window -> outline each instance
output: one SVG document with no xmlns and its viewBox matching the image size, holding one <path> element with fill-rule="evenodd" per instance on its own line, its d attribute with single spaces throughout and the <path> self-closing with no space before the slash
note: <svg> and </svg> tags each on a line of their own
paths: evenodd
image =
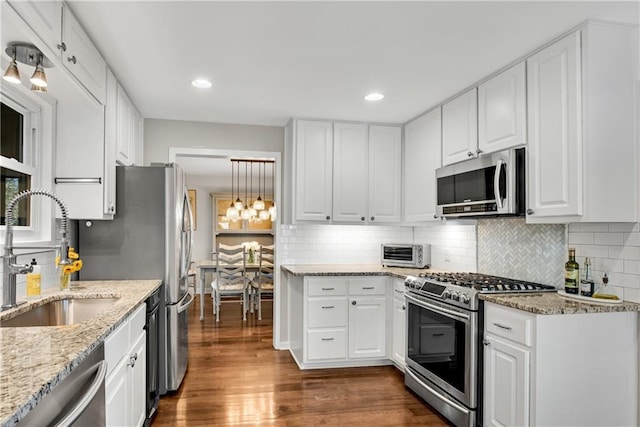
<svg viewBox="0 0 640 427">
<path fill-rule="evenodd" d="M 0 90 L 0 240 L 4 238 L 4 229 L 6 224 L 5 211 L 7 205 L 16 194 L 31 188 L 40 188 L 51 189 L 53 161 L 53 128 L 55 109 L 53 103 L 33 93 L 21 85 L 1 85 Z M 20 200 L 14 211 L 14 242 L 24 241 L 50 243 L 53 237 L 55 215 L 50 201 L 37 197 Z"/>
</svg>

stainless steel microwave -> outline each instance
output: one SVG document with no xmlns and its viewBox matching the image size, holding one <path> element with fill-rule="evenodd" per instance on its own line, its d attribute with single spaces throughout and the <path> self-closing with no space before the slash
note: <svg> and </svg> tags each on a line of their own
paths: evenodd
<svg viewBox="0 0 640 427">
<path fill-rule="evenodd" d="M 431 260 L 430 244 L 381 244 L 381 264 L 384 266 L 395 266 L 421 268 L 429 267 Z"/>
<path fill-rule="evenodd" d="M 466 217 L 512 215 L 524 215 L 526 202 L 525 193 L 525 148 L 517 148 L 484 155 L 480 157 L 443 167 L 436 170 L 437 191 L 437 200 L 436 215 L 442 217 Z"/>
</svg>

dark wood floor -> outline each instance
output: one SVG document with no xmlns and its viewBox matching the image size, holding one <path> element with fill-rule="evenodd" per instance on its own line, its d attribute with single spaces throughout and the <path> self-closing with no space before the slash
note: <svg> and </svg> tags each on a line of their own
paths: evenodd
<svg viewBox="0 0 640 427">
<path fill-rule="evenodd" d="M 173 426 L 216 426 L 287 425 L 296 426 L 327 425 L 412 426 L 416 425 L 449 426 L 447 422 L 416 397 L 405 389 L 402 374 L 393 367 L 383 367 L 313 370 L 300 371 L 288 351 L 277 351 L 272 348 L 272 302 L 263 303 L 263 321 L 258 321 L 256 316 L 250 316 L 247 322 L 242 323 L 239 303 L 223 303 L 220 323 L 216 324 L 211 313 L 211 298 L 206 298 L 206 320 L 201 322 L 198 315 L 199 303 L 190 307 L 189 366 L 185 379 L 179 391 L 161 398 L 158 412 L 152 427 Z"/>
</svg>

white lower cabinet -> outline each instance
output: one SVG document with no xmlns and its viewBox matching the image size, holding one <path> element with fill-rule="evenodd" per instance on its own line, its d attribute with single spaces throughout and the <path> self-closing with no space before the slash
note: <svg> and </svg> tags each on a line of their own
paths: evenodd
<svg viewBox="0 0 640 427">
<path fill-rule="evenodd" d="M 405 286 L 403 279 L 393 279 L 393 317 L 392 348 L 392 362 L 403 372 L 405 368 L 406 338 L 406 303 L 404 293 Z"/>
<path fill-rule="evenodd" d="M 638 425 L 637 405 L 638 341 L 637 312 L 544 315 L 534 314 L 490 303 L 485 303 L 483 410 L 483 426 L 603 426 L 623 426 Z"/>
<path fill-rule="evenodd" d="M 107 374 L 105 386 L 106 404 L 106 426 L 142 426 L 146 418 L 146 334 L 144 328 L 146 317 L 146 306 L 143 304 L 105 340 L 105 359 L 107 363 Z"/>
<path fill-rule="evenodd" d="M 388 364 L 387 340 L 388 332 L 387 311 L 388 283 L 386 278 L 381 276 L 371 277 L 304 277 L 303 344 L 303 367 L 348 366 Z"/>
</svg>

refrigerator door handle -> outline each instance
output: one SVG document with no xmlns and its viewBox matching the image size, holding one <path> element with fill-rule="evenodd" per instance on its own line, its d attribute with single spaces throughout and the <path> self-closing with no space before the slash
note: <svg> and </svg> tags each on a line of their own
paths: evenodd
<svg viewBox="0 0 640 427">
<path fill-rule="evenodd" d="M 195 300 L 195 298 L 193 294 L 189 292 L 188 292 L 183 299 L 179 304 L 177 308 L 177 313 L 181 313 L 187 309 Z"/>
<path fill-rule="evenodd" d="M 193 214 L 189 200 L 187 188 L 183 187 L 183 205 L 182 214 L 184 216 L 186 211 L 188 219 L 188 226 L 186 230 L 184 228 L 184 217 L 182 223 L 183 224 L 181 232 L 186 235 L 186 247 L 181 247 L 181 259 L 184 264 L 181 269 L 181 273 L 180 278 L 186 278 L 188 275 L 191 261 L 193 241 L 192 242 L 193 220 Z"/>
</svg>

